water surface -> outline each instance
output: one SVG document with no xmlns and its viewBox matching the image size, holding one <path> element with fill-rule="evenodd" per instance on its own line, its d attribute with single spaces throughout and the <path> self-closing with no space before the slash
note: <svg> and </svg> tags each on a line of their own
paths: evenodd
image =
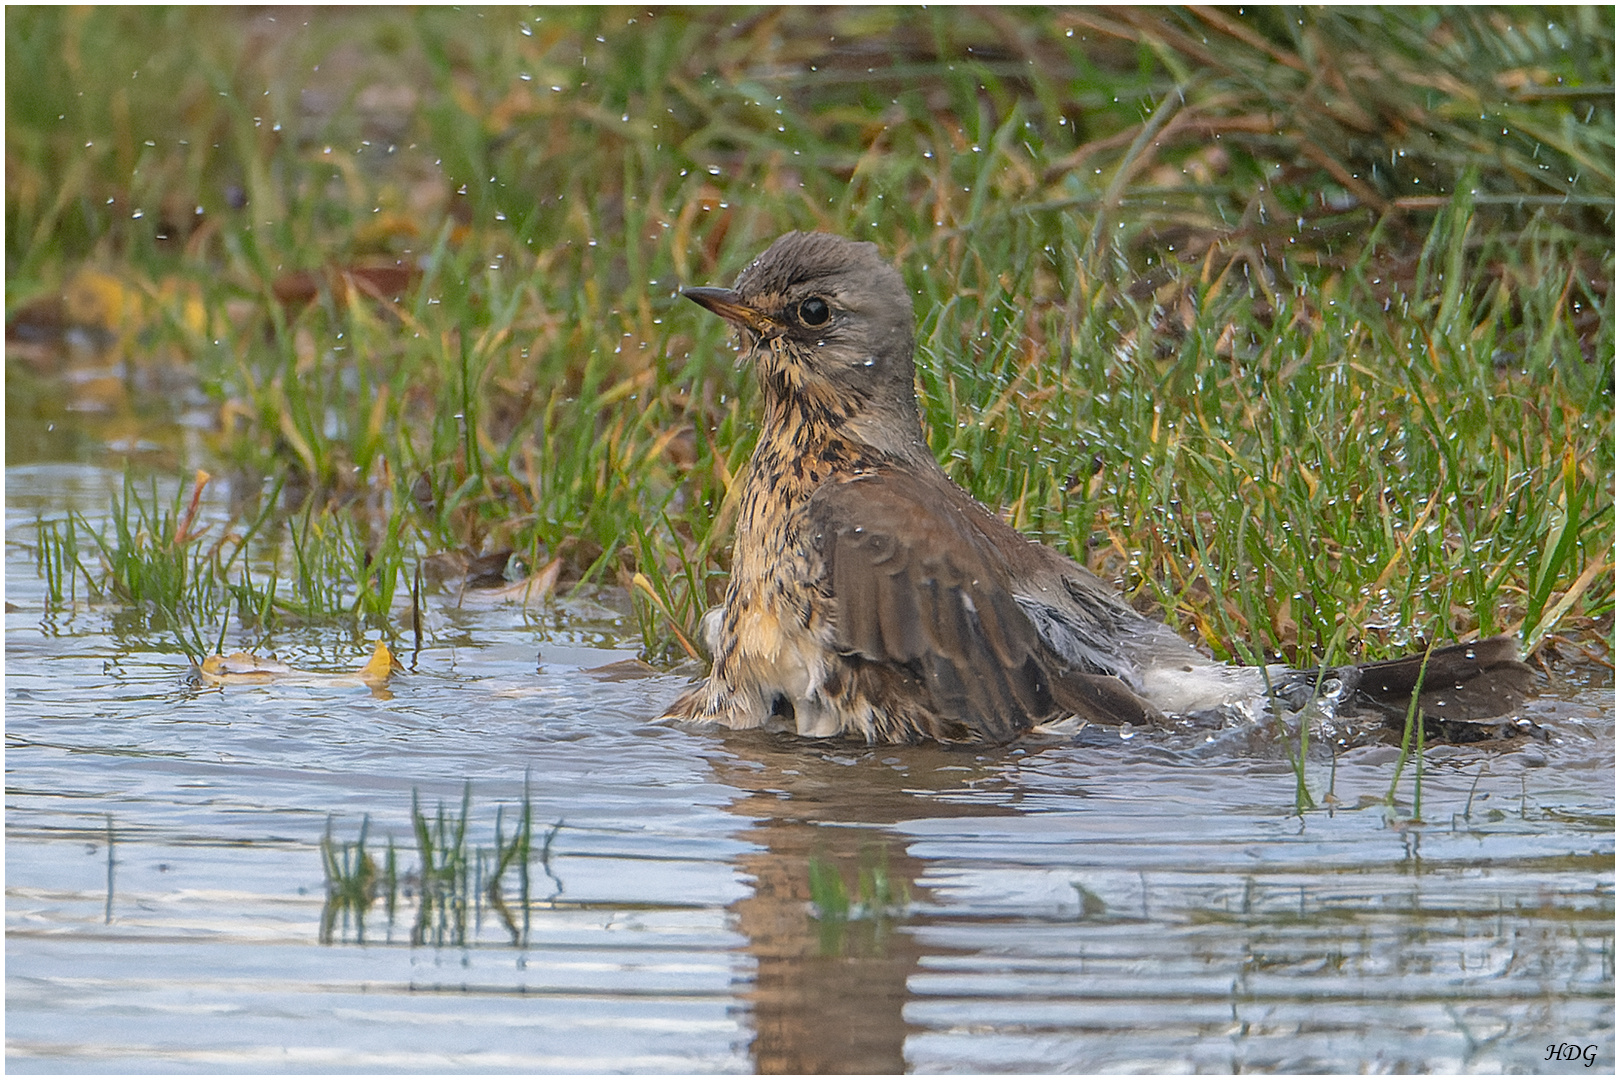
<svg viewBox="0 0 1620 1080">
<path fill-rule="evenodd" d="M 708 736 L 645 723 L 686 681 L 677 674 L 607 680 L 589 670 L 636 656 L 632 625 L 612 612 L 611 598 L 538 611 L 433 598 L 425 648 L 384 697 L 359 689 L 195 686 L 184 657 L 142 640 L 111 605 L 48 611 L 33 560 L 34 520 L 77 508 L 103 515 L 118 475 L 82 465 L 9 467 L 6 486 L 7 1066 L 11 1071 L 990 1072 L 1107 1071 L 1586 1071 L 1586 1061 L 1547 1060 L 1548 1045 L 1590 1046 L 1595 1070 L 1614 1070 L 1613 689 L 1560 684 L 1525 709 L 1550 738 L 1505 748 L 1430 748 L 1420 823 L 1411 820 L 1409 778 L 1394 808 L 1384 805 L 1396 752 L 1378 745 L 1311 762 L 1308 783 L 1337 801 L 1300 815 L 1287 759 L 1266 739 L 1188 746 L 1092 729 L 1073 742 L 987 751 L 856 747 L 758 735 Z M 417 864 L 411 804 L 456 810 L 471 781 L 470 845 L 492 849 L 497 807 L 508 831 L 526 789 L 542 833 L 558 824 L 546 861 L 531 859 L 529 905 L 511 928 L 481 899 L 458 932 L 421 934 L 413 895 L 323 924 L 322 833 L 353 842 L 365 819 L 374 855 L 393 838 L 403 870 Z M 330 628 L 278 634 L 280 657 L 301 667 L 350 670 L 365 658 L 365 641 Z M 891 901 L 837 920 L 811 905 L 812 862 L 858 891 L 860 875 L 886 877 Z"/>
</svg>

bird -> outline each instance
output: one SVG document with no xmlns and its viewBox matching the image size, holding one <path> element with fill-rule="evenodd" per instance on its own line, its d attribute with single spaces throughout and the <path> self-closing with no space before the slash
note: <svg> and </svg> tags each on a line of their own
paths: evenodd
<svg viewBox="0 0 1620 1080">
<path fill-rule="evenodd" d="M 916 397 L 914 311 L 903 278 L 873 244 L 826 233 L 795 231 L 780 237 L 742 270 L 733 287 L 692 286 L 681 293 L 734 326 L 762 391 L 763 417 L 755 449 L 742 478 L 731 573 L 722 605 L 704 615 L 702 633 L 712 657 L 711 670 L 668 707 L 660 719 L 706 727 L 782 730 L 811 738 L 843 737 L 869 743 L 1006 743 L 1060 720 L 1147 727 L 1282 697 L 1297 706 L 1328 686 L 1338 698 L 1404 715 L 1421 678 L 1420 704 L 1431 718 L 1460 719 L 1500 715 L 1523 698 L 1531 674 L 1506 636 L 1432 649 L 1427 655 L 1322 671 L 1226 664 L 1208 657 L 1164 623 L 1136 611 L 1117 590 L 1065 555 L 1022 534 L 948 478 L 927 445 Z"/>
</svg>

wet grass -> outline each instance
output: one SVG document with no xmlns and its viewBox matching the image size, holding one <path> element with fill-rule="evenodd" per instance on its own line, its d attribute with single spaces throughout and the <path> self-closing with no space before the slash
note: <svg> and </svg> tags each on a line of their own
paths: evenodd
<svg viewBox="0 0 1620 1080">
<path fill-rule="evenodd" d="M 194 662 L 223 649 L 234 610 L 238 627 L 253 640 L 268 637 L 285 624 L 348 620 L 358 632 L 370 627 L 394 631 L 394 600 L 408 573 L 397 514 L 374 539 L 362 533 L 363 523 L 342 509 L 306 502 L 301 517 L 274 521 L 275 498 L 262 501 L 251 520 L 207 521 L 198 513 L 210 475 L 202 471 L 166 501 L 150 478 L 143 492 L 131 469 L 101 526 L 82 513 L 35 524 L 36 562 L 45 581 L 47 606 L 57 610 L 85 601 L 113 602 L 132 618 L 123 619 L 121 634 L 150 642 L 172 644 Z M 265 544 L 262 534 L 274 531 L 278 524 L 280 537 Z"/>
<path fill-rule="evenodd" d="M 807 866 L 811 902 L 810 917 L 816 927 L 820 953 L 824 956 L 881 954 L 886 936 L 905 915 L 911 904 L 909 887 L 904 880 L 895 878 L 890 871 L 886 846 L 868 846 L 861 849 L 855 869 L 855 882 L 852 888 L 836 864 L 818 854 L 811 854 Z"/>
<path fill-rule="evenodd" d="M 66 577 L 69 597 L 76 595 L 81 579 L 88 595 L 111 598 L 135 614 L 149 633 L 171 636 L 194 662 L 216 649 L 210 630 L 222 624 L 233 595 L 227 580 L 249 537 L 231 534 L 213 535 L 197 516 L 209 475 L 199 470 L 189 492 L 180 487 L 166 509 L 154 482 L 144 494 L 126 473 L 122 496 L 115 497 L 106 528 L 97 529 L 82 515 L 59 524 L 38 525 L 40 560 L 53 568 L 48 574 L 50 602 L 63 603 L 62 579 Z M 97 569 L 93 571 L 78 552 L 78 533 L 84 532 L 95 545 Z"/>
<path fill-rule="evenodd" d="M 319 939 L 324 943 L 352 938 L 362 944 L 365 940 L 365 917 L 381 885 L 386 896 L 390 924 L 392 919 L 398 888 L 393 844 L 390 839 L 387 858 L 388 874 L 381 879 L 375 860 L 366 847 L 370 823 L 369 814 L 363 820 L 356 840 L 352 843 L 335 840 L 330 817 L 319 847 L 327 892 L 320 923 Z"/>
<path fill-rule="evenodd" d="M 634 595 L 649 658 L 668 661 L 695 651 L 697 618 L 724 590 L 740 472 L 752 447 L 757 399 L 718 322 L 678 298 L 680 285 L 725 282 L 781 231 L 819 227 L 879 242 L 917 294 L 919 378 L 929 441 L 951 475 L 1021 528 L 1067 550 L 1224 658 L 1308 661 L 1387 656 L 1473 633 L 1597 639 L 1613 655 L 1613 14 L 1611 9 L 1305 12 L 852 10 L 313 11 L 307 15 L 105 8 L 8 10 L 7 340 L 64 341 L 122 361 L 129 383 L 166 364 L 190 373 L 214 416 L 203 450 L 285 557 L 260 581 L 241 563 L 164 535 L 163 519 L 126 497 L 92 567 L 83 527 L 45 522 L 38 549 L 56 600 L 87 582 L 129 601 L 159 586 L 187 648 L 215 635 L 227 604 L 266 633 L 277 617 L 401 622 L 405 583 L 431 555 L 512 550 L 532 568 L 560 560 L 562 584 L 619 583 Z"/>
<path fill-rule="evenodd" d="M 1432 647 L 1432 643 L 1423 655 L 1423 663 L 1405 715 L 1397 762 L 1384 800 L 1387 808 L 1393 812 L 1396 805 L 1396 796 L 1401 778 L 1410 761 L 1414 766 L 1411 818 L 1422 821 L 1422 788 L 1425 736 L 1424 715 L 1418 703 Z"/>
<path fill-rule="evenodd" d="M 370 846 L 370 817 L 365 818 L 354 841 L 337 840 L 330 819 L 319 846 L 327 890 L 320 923 L 320 940 L 326 944 L 341 942 L 366 943 L 367 919 L 378 900 L 384 904 L 384 936 L 391 939 L 401 900 L 415 900 L 409 944 L 462 947 L 476 943 L 487 910 L 495 916 L 514 946 L 528 945 L 531 911 L 537 899 L 531 892 L 531 867 L 536 861 L 555 887 L 551 900 L 563 890 L 551 867 L 552 844 L 563 823 L 558 822 L 535 844 L 532 802 L 527 784 L 510 834 L 505 829 L 507 806 L 497 806 L 491 846 L 479 846 L 470 839 L 472 787 L 468 782 L 458 808 L 438 804 L 430 818 L 413 790 L 411 817 L 417 866 L 403 869 L 394 839 L 390 836 L 380 865 Z"/>
</svg>

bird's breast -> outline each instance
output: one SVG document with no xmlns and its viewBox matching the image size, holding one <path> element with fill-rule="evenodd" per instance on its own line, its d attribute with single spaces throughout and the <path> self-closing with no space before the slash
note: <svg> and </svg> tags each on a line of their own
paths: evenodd
<svg viewBox="0 0 1620 1080">
<path fill-rule="evenodd" d="M 802 734 L 828 734 L 819 691 L 836 660 L 827 601 L 818 588 L 824 562 L 813 541 L 807 509 L 818 487 L 847 475 L 851 463 L 841 441 L 802 423 L 790 426 L 767 425 L 744 478 L 731 577 L 722 618 L 716 672 L 727 686 L 752 689 L 748 695 L 768 709 L 779 696 L 792 706 L 793 717 Z"/>
</svg>

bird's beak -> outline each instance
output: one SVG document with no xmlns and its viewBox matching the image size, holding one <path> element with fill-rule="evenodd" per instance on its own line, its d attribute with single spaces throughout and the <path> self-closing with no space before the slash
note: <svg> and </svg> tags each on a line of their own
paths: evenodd
<svg viewBox="0 0 1620 1080">
<path fill-rule="evenodd" d="M 682 295 L 720 316 L 738 327 L 762 334 L 770 327 L 770 321 L 764 313 L 742 302 L 737 293 L 729 289 L 713 287 L 691 287 L 682 290 Z"/>
</svg>

